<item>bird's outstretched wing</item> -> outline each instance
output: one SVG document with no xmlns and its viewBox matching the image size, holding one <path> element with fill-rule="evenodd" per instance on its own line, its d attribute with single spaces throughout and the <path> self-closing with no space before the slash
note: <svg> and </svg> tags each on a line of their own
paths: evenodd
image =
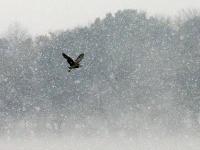
<svg viewBox="0 0 200 150">
<path fill-rule="evenodd" d="M 67 62 L 68 62 L 70 66 L 74 65 L 75 63 L 72 58 L 71 58 L 64 53 L 62 53 L 62 55 L 66 60 L 67 58 Z"/>
<path fill-rule="evenodd" d="M 75 63 L 79 63 L 84 57 L 84 53 L 81 54 L 76 58 Z"/>
</svg>

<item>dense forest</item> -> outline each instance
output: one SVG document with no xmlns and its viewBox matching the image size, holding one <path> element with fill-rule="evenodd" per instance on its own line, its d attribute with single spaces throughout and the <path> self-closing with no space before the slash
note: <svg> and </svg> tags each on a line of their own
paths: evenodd
<svg viewBox="0 0 200 150">
<path fill-rule="evenodd" d="M 85 134 L 92 134 L 116 132 L 123 132 L 129 134 L 134 134 L 151 130 L 156 131 L 162 129 L 163 132 L 172 133 L 182 131 L 199 131 L 200 127 L 200 15 L 194 13 L 188 12 L 178 18 L 174 19 L 155 16 L 149 16 L 144 12 L 133 10 L 118 11 L 114 14 L 109 13 L 103 18 L 97 18 L 94 22 L 87 26 L 83 27 L 77 27 L 72 30 L 59 31 L 51 32 L 45 35 L 33 37 L 22 27 L 16 24 L 10 27 L 6 33 L 0 39 L 0 135 L 7 135 L 12 134 L 16 135 L 20 133 L 31 135 L 35 135 L 45 133 L 54 133 L 58 134 L 65 133 L 69 134 L 74 131 L 82 132 Z M 62 51 L 75 59 L 81 52 L 85 53 L 85 57 L 82 62 L 83 67 L 68 73 L 66 60 L 62 56 Z"/>
</svg>

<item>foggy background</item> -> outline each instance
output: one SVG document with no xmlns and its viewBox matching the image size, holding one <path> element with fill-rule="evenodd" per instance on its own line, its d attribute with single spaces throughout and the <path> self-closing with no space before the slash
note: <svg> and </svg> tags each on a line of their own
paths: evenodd
<svg viewBox="0 0 200 150">
<path fill-rule="evenodd" d="M 177 17 L 157 16 L 142 10 L 130 9 L 124 9 L 111 13 L 107 12 L 105 17 L 98 16 L 89 24 L 67 29 L 57 30 L 33 36 L 26 27 L 24 22 L 20 23 L 12 23 L 3 33 L 0 39 L 0 147 L 6 149 L 31 149 L 35 150 L 52 149 L 137 149 L 159 149 L 196 150 L 199 146 L 200 116 L 200 64 L 200 14 L 198 9 L 190 9 L 182 11 Z M 68 73 L 67 68 L 67 61 L 61 56 L 63 51 L 74 58 L 83 52 L 86 56 L 81 63 L 83 67 Z"/>
</svg>

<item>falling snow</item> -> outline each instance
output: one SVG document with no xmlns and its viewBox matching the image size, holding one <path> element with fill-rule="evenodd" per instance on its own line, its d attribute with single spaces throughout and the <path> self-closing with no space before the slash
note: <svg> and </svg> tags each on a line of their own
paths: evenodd
<svg viewBox="0 0 200 150">
<path fill-rule="evenodd" d="M 33 38 L 19 26 L 13 27 L 5 36 L 0 38 L 0 149 L 9 150 L 33 150 L 96 149 L 111 149 L 160 150 L 174 149 L 179 150 L 197 150 L 200 145 L 200 67 L 199 63 L 200 57 L 200 16 L 189 12 L 183 20 L 177 23 L 171 19 L 149 16 L 144 12 L 133 10 L 123 10 L 114 14 L 108 13 L 104 19 L 97 18 L 91 25 L 70 30 L 55 32 Z M 68 64 L 62 56 L 62 51 L 74 57 L 81 53 L 86 54 L 81 63 L 82 67 L 68 72 Z"/>
</svg>

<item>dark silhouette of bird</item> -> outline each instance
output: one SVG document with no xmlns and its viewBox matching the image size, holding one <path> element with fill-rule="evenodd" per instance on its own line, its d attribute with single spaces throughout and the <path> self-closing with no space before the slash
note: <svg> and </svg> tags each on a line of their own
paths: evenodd
<svg viewBox="0 0 200 150">
<path fill-rule="evenodd" d="M 84 53 L 81 54 L 74 60 L 70 57 L 64 53 L 62 53 L 62 55 L 66 60 L 67 58 L 67 62 L 68 62 L 70 66 L 67 68 L 69 68 L 68 72 L 69 72 L 73 69 L 81 67 L 80 62 L 84 57 Z"/>
</svg>

